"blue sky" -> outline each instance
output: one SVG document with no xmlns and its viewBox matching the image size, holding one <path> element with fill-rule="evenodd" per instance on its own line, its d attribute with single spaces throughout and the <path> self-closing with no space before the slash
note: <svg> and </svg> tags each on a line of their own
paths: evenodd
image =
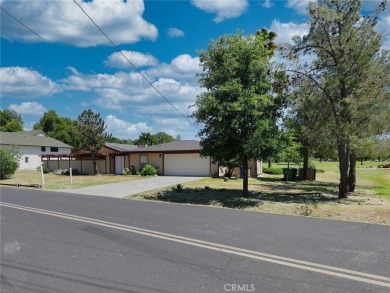
<svg viewBox="0 0 390 293">
<path fill-rule="evenodd" d="M 30 129 L 48 109 L 55 109 L 59 115 L 75 119 L 85 109 L 90 108 L 99 113 L 105 119 L 108 131 L 118 138 L 137 138 L 141 132 L 153 132 L 164 131 L 174 136 L 180 134 L 183 139 L 195 139 L 198 130 L 151 88 L 143 79 L 109 43 L 73 1 L 8 1 L 0 0 L 1 6 L 45 39 L 41 40 L 1 10 L 1 65 L 0 80 L 1 108 L 14 110 L 22 115 L 25 129 Z M 197 50 L 207 49 L 208 43 L 222 34 L 234 34 L 238 29 L 249 35 L 264 27 L 275 31 L 278 35 L 277 42 L 289 42 L 293 35 L 304 35 L 308 30 L 305 15 L 307 0 L 266 1 L 228 0 L 157 1 L 127 0 L 96 0 L 85 2 L 77 1 L 118 47 L 157 88 L 185 115 L 191 114 L 188 106 L 194 103 L 197 95 L 201 92 L 195 74 L 200 71 Z M 377 28 L 384 36 L 384 48 L 390 48 L 390 13 L 388 7 L 380 20 Z M 365 9 L 373 9 L 380 0 L 363 1 Z"/>
</svg>

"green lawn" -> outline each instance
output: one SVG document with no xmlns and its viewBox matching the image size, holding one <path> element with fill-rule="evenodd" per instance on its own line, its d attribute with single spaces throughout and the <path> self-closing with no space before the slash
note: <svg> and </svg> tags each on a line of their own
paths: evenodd
<svg viewBox="0 0 390 293">
<path fill-rule="evenodd" d="M 232 179 L 228 181 L 218 178 L 206 178 L 184 184 L 182 191 L 175 186 L 147 192 L 134 196 L 128 197 L 129 199 L 154 200 L 174 203 L 204 205 L 209 206 L 294 215 L 308 216 L 342 220 L 346 220 L 390 225 L 390 169 L 362 168 L 357 168 L 357 185 L 356 192 L 350 195 L 348 199 L 339 200 L 337 195 L 339 178 L 338 162 L 316 162 L 316 167 L 325 171 L 324 173 L 317 173 L 317 181 L 306 181 L 284 182 L 281 175 L 272 175 L 264 174 L 257 178 L 250 178 L 249 183 L 250 197 L 242 198 L 242 179 Z M 287 165 L 282 163 L 278 164 L 273 163 L 273 167 L 286 167 Z M 364 164 L 371 167 L 375 162 Z"/>
<path fill-rule="evenodd" d="M 73 181 L 71 186 L 70 181 L 70 176 L 62 175 L 56 175 L 52 173 L 47 173 L 49 174 L 44 174 L 45 182 L 44 189 L 61 189 L 78 188 L 97 185 L 127 181 L 136 180 L 142 179 L 147 177 L 138 176 L 126 175 L 114 175 L 110 174 L 98 175 L 81 175 L 73 176 Z M 11 184 L 15 184 L 15 183 L 27 185 L 32 184 L 42 184 L 41 173 L 37 171 L 19 171 L 14 174 L 11 179 L 0 180 L 0 183 Z"/>
<path fill-rule="evenodd" d="M 380 164 L 390 163 L 388 162 L 383 162 L 365 161 L 362 166 L 359 160 L 357 163 L 357 189 L 361 191 L 367 192 L 371 191 L 386 198 L 390 200 L 390 169 L 376 168 Z M 330 182 L 338 184 L 339 178 L 338 162 L 324 162 L 314 161 L 315 165 L 317 169 L 321 169 L 325 171 L 325 173 L 317 173 L 317 181 Z M 274 163 L 273 167 L 287 168 L 287 163 Z M 293 165 L 293 167 L 298 167 L 297 165 Z"/>
</svg>

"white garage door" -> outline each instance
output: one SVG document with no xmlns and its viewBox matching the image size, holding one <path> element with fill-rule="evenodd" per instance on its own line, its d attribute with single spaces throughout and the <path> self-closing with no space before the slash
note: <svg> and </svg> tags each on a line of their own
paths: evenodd
<svg viewBox="0 0 390 293">
<path fill-rule="evenodd" d="M 164 175 L 187 176 L 208 176 L 210 168 L 209 163 L 209 157 L 202 157 L 197 153 L 193 154 L 164 154 Z"/>
</svg>

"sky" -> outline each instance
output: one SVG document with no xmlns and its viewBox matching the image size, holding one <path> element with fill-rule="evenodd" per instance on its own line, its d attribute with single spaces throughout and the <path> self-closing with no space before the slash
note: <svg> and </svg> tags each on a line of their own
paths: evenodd
<svg viewBox="0 0 390 293">
<path fill-rule="evenodd" d="M 264 27 L 277 33 L 277 43 L 291 42 L 291 36 L 307 34 L 308 30 L 305 14 L 308 0 L 288 0 L 284 1 L 268 0 L 259 1 L 237 0 L 194 0 L 188 1 L 126 0 L 101 0 L 77 1 L 85 11 L 116 45 L 116 49 L 72 0 L 46 1 L 10 1 L 0 0 L 0 6 L 40 36 L 40 38 L 1 10 L 1 29 L 0 108 L 14 110 L 22 116 L 25 130 L 29 130 L 42 116 L 44 112 L 53 109 L 61 116 L 75 119 L 84 109 L 91 109 L 101 115 L 107 126 L 107 131 L 117 138 L 126 139 L 136 139 L 142 131 L 154 133 L 164 131 L 175 137 L 179 134 L 182 139 L 195 139 L 200 126 L 196 127 L 193 118 L 188 118 L 194 108 L 188 108 L 195 103 L 197 97 L 202 91 L 198 84 L 196 74 L 202 70 L 199 64 L 198 51 L 207 49 L 209 42 L 224 34 L 233 34 L 239 30 L 247 36 Z M 388 6 L 378 22 L 377 30 L 383 34 L 383 48 L 390 49 L 390 10 Z M 379 0 L 364 0 L 364 11 L 374 10 Z M 162 97 L 128 62 L 117 50 L 123 53 L 148 80 L 167 100 Z"/>
</svg>

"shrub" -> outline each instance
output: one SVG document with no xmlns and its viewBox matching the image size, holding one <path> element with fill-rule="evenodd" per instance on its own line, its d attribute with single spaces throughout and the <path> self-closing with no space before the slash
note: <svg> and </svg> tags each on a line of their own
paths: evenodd
<svg viewBox="0 0 390 293">
<path fill-rule="evenodd" d="M 43 173 L 45 174 L 50 172 L 50 171 L 46 165 L 42 165 Z M 41 169 L 41 166 L 38 166 L 37 168 L 37 172 L 38 170 L 40 173 Z"/>
<path fill-rule="evenodd" d="M 64 171 L 63 169 L 62 175 L 70 175 L 70 171 L 69 169 L 65 169 Z M 72 169 L 72 175 L 79 175 L 79 173 L 77 169 Z"/>
<path fill-rule="evenodd" d="M 390 163 L 386 163 L 378 165 L 378 168 L 390 168 Z"/>
<path fill-rule="evenodd" d="M 174 192 L 178 192 L 183 191 L 184 187 L 184 185 L 179 183 L 180 184 L 176 184 L 178 185 L 172 187 L 172 191 Z"/>
<path fill-rule="evenodd" d="M 131 173 L 130 169 L 128 168 L 124 168 L 122 171 L 122 175 L 130 175 Z"/>
<path fill-rule="evenodd" d="M 263 168 L 263 173 L 268 174 L 278 175 L 282 175 L 283 173 L 283 172 L 282 168 Z"/>
<path fill-rule="evenodd" d="M 151 165 L 144 165 L 146 166 L 142 169 L 141 174 L 143 176 L 152 176 L 157 174 L 157 172 L 156 168 Z"/>
<path fill-rule="evenodd" d="M 184 188 L 183 184 L 178 183 L 180 184 L 176 185 L 176 191 L 179 192 L 183 190 Z"/>
<path fill-rule="evenodd" d="M 56 175 L 62 175 L 63 174 L 63 170 L 61 169 L 57 169 L 52 172 Z"/>
<path fill-rule="evenodd" d="M 133 165 L 130 166 L 130 171 L 131 175 L 139 175 L 139 173 L 137 173 L 137 171 Z"/>
<path fill-rule="evenodd" d="M 311 160 L 309 160 L 308 163 L 308 168 L 315 169 L 316 167 L 315 163 Z"/>
<path fill-rule="evenodd" d="M 316 169 L 316 173 L 325 173 L 325 170 L 321 169 Z"/>
<path fill-rule="evenodd" d="M 70 170 L 68 169 L 58 169 L 53 171 L 53 173 L 56 175 L 70 175 Z M 80 175 L 80 174 L 77 169 L 72 169 L 72 175 Z"/>
<path fill-rule="evenodd" d="M 11 177 L 15 172 L 18 169 L 19 165 L 18 159 L 12 154 L 12 152 L 6 149 L 1 148 L 0 151 L 0 179 L 3 179 Z"/>
</svg>

